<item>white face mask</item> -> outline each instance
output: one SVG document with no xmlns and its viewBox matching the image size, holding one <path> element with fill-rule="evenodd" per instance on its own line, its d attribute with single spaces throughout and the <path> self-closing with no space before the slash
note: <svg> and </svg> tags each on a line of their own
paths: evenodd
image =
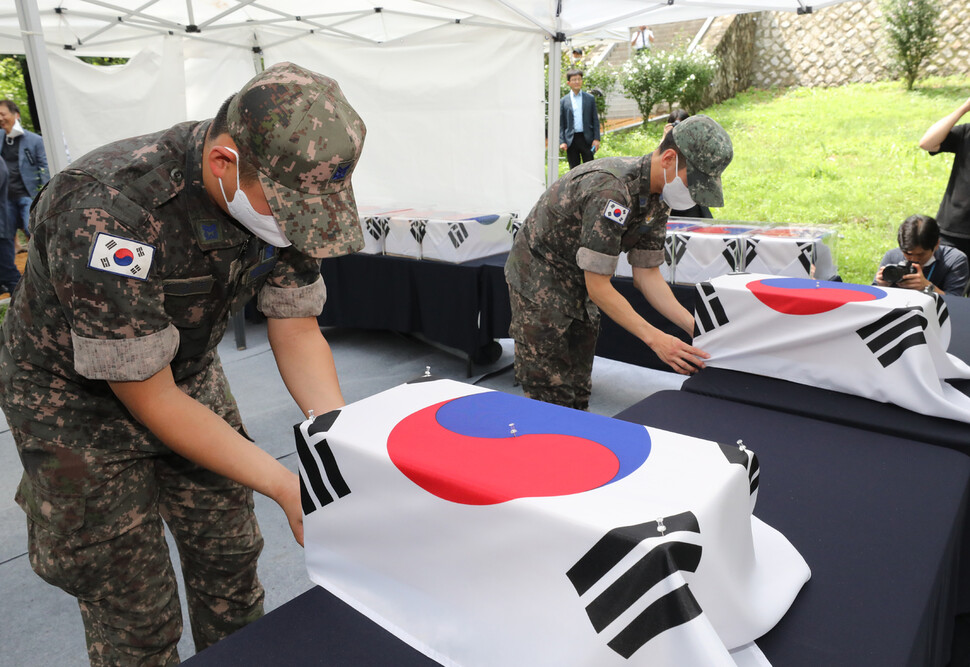
<svg viewBox="0 0 970 667">
<path fill-rule="evenodd" d="M 664 186 L 662 192 L 662 199 L 674 210 L 684 210 L 692 208 L 695 204 L 691 197 L 688 189 L 686 185 L 679 175 L 679 160 L 675 155 L 675 177 L 672 181 L 668 183 L 666 177 L 666 171 L 664 171 Z"/>
<path fill-rule="evenodd" d="M 275 247 L 286 247 L 291 245 L 282 232 L 274 216 L 261 214 L 254 209 L 246 194 L 240 187 L 239 174 L 239 154 L 230 147 L 222 146 L 235 155 L 237 163 L 236 168 L 236 192 L 232 201 L 227 198 L 221 178 L 218 179 L 220 186 L 229 214 L 247 229 L 259 238 Z"/>
</svg>

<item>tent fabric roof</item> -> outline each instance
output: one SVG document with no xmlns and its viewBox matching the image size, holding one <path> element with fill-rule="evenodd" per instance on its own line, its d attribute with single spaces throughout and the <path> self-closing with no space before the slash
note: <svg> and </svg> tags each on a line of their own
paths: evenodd
<svg viewBox="0 0 970 667">
<path fill-rule="evenodd" d="M 674 22 L 720 15 L 768 10 L 807 11 L 834 4 L 843 0 L 597 0 L 328 0 L 324 3 L 290 0 L 147 0 L 135 7 L 99 0 L 34 0 L 41 15 L 46 44 L 105 55 L 122 55 L 139 51 L 138 41 L 153 33 L 183 34 L 190 38 L 219 41 L 240 28 L 271 27 L 285 39 L 317 35 L 376 44 L 388 44 L 427 30 L 458 25 L 489 27 L 537 33 L 549 38 L 560 33 L 564 38 L 601 29 Z M 13 0 L 0 0 L 0 52 L 21 52 L 19 27 Z"/>
</svg>

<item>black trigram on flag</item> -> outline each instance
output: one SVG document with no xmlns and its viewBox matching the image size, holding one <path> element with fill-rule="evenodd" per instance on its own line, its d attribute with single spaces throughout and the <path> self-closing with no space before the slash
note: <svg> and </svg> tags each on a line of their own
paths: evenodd
<svg viewBox="0 0 970 667">
<path fill-rule="evenodd" d="M 816 245 L 812 242 L 797 242 L 796 245 L 798 252 L 798 260 L 807 274 L 811 275 L 811 271 Z"/>
<path fill-rule="evenodd" d="M 385 238 L 389 229 L 389 217 L 370 217 L 365 219 L 365 228 L 370 235 L 376 240 L 381 240 Z"/>
<path fill-rule="evenodd" d="M 410 232 L 412 236 L 418 243 L 422 243 L 426 232 L 427 220 L 415 220 L 410 223 Z"/>
<path fill-rule="evenodd" d="M 728 323 L 728 318 L 712 284 L 708 282 L 697 283 L 697 295 L 695 299 L 695 323 L 694 336 L 709 332 Z"/>
<path fill-rule="evenodd" d="M 920 307 L 909 307 L 907 308 L 895 308 L 874 322 L 857 330 L 858 334 L 873 353 L 883 367 L 887 367 L 899 359 L 902 354 L 909 348 L 926 343 L 924 332 L 928 323 Z"/>
<path fill-rule="evenodd" d="M 742 257 L 741 266 L 746 267 L 758 256 L 757 247 L 759 240 L 757 239 L 749 238 L 744 240 L 743 252 Z"/>
<path fill-rule="evenodd" d="M 936 310 L 938 322 L 941 329 L 949 317 L 948 308 L 944 299 L 942 296 L 934 292 L 931 296 L 935 299 L 936 305 Z"/>
<path fill-rule="evenodd" d="M 339 415 L 340 410 L 334 410 L 317 418 L 307 427 L 305 437 L 300 424 L 294 426 L 297 452 L 300 461 L 301 473 L 300 478 L 301 502 L 304 515 L 308 515 L 316 510 L 334 501 L 335 497 L 340 498 L 349 494 L 350 490 L 339 469 L 333 453 L 326 439 L 326 435 Z"/>
<path fill-rule="evenodd" d="M 665 237 L 664 246 L 665 261 L 668 266 L 675 267 L 677 262 L 681 260 L 686 253 L 687 248 L 685 243 L 676 235 L 669 235 Z"/>
<path fill-rule="evenodd" d="M 702 546 L 676 539 L 674 533 L 700 533 L 694 513 L 687 512 L 637 525 L 613 529 L 602 538 L 566 573 L 581 598 L 598 582 L 611 581 L 585 607 L 596 633 L 602 632 L 650 590 L 676 572 L 696 571 L 702 555 Z M 624 627 L 618 629 L 606 645 L 625 658 L 629 658 L 640 648 L 659 634 L 690 621 L 701 614 L 701 609 L 685 583 L 656 599 Z M 625 571 L 617 573 L 611 571 L 644 540 L 658 540 L 657 544 Z"/>
<path fill-rule="evenodd" d="M 739 465 L 745 468 L 749 481 L 749 490 L 751 501 L 751 508 L 753 509 L 756 500 L 760 477 L 760 465 L 757 457 L 755 453 L 747 448 L 739 441 L 738 445 L 734 446 L 721 443 L 717 443 L 729 463 Z"/>
<path fill-rule="evenodd" d="M 508 222 L 506 225 L 506 230 L 511 236 L 513 240 L 514 240 L 520 228 L 522 223 L 518 219 L 518 213 L 512 213 Z"/>
<path fill-rule="evenodd" d="M 456 250 L 468 237 L 468 232 L 466 227 L 463 223 L 457 222 L 459 223 L 454 223 L 449 226 L 448 236 Z"/>
<path fill-rule="evenodd" d="M 725 242 L 725 247 L 722 253 L 732 272 L 741 270 L 742 265 L 740 259 L 741 239 L 730 239 Z"/>
</svg>

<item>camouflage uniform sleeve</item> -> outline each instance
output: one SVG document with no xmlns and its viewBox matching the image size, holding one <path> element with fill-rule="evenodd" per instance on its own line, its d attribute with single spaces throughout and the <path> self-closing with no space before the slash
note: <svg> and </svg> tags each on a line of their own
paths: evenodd
<svg viewBox="0 0 970 667">
<path fill-rule="evenodd" d="M 661 203 L 658 195 L 651 195 L 647 200 L 645 207 L 646 227 L 645 233 L 641 235 L 635 247 L 628 254 L 628 260 L 633 268 L 652 268 L 664 264 L 664 246 L 666 234 L 666 225 L 670 208 Z"/>
<path fill-rule="evenodd" d="M 631 221 L 629 196 L 625 189 L 611 188 L 593 188 L 582 204 L 582 229 L 580 237 L 580 245 L 576 258 L 577 264 L 582 270 L 604 275 L 612 275 L 615 271 L 619 255 L 622 249 L 621 239 L 626 223 Z"/>
<path fill-rule="evenodd" d="M 92 206 L 65 210 L 43 224 L 38 237 L 43 237 L 51 282 L 69 326 L 74 355 L 74 367 L 79 374 L 89 379 L 113 381 L 139 381 L 149 378 L 171 362 L 178 348 L 179 335 L 165 311 L 160 281 L 155 279 L 154 256 L 148 261 L 134 257 L 129 265 L 127 254 L 117 255 L 122 264 L 111 262 L 111 252 L 104 244 L 114 238 L 123 240 L 128 248 L 150 247 L 155 250 L 154 239 L 140 238 L 105 208 Z M 131 269 L 142 272 L 144 279 L 134 276 L 132 270 L 121 276 L 121 271 Z M 101 197 L 119 197 L 117 193 L 99 193 Z M 84 198 L 92 195 L 89 189 Z M 96 195 L 90 201 L 99 201 Z"/>
<path fill-rule="evenodd" d="M 280 251 L 280 258 L 258 295 L 257 307 L 267 317 L 280 319 L 287 318 L 316 317 L 321 313 L 327 297 L 326 288 L 320 270 L 320 260 L 312 258 L 297 251 L 292 245 Z"/>
</svg>

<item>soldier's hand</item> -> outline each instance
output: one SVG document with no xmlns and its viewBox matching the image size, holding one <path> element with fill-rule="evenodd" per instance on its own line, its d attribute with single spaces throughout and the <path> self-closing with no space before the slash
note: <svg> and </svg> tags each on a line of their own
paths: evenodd
<svg viewBox="0 0 970 667">
<path fill-rule="evenodd" d="M 303 516 L 300 492 L 300 483 L 298 475 L 291 473 L 291 477 L 279 491 L 278 495 L 275 499 L 285 513 L 295 539 L 302 547 L 304 544 L 303 521 Z"/>
<path fill-rule="evenodd" d="M 682 374 L 692 374 L 701 368 L 705 368 L 704 359 L 709 358 L 709 354 L 700 349 L 688 344 L 676 337 L 665 333 L 651 348 L 663 362 L 669 365 L 675 371 Z"/>
</svg>

